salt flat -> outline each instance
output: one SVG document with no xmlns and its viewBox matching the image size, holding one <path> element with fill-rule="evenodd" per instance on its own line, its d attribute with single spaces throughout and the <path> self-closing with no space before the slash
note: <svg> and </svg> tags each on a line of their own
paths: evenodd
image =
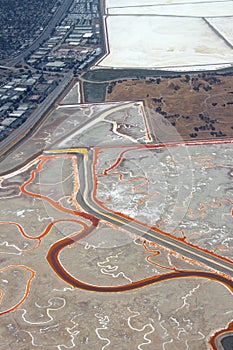
<svg viewBox="0 0 233 350">
<path fill-rule="evenodd" d="M 181 3 L 167 4 L 143 6 L 134 6 L 114 7 L 108 9 L 108 14 L 112 15 L 115 14 L 142 14 L 149 15 L 147 14 L 160 15 L 176 16 L 199 17 L 205 17 L 226 16 L 233 15 L 233 1 L 225 1 L 220 3 L 219 2 L 187 3 Z"/>
<path fill-rule="evenodd" d="M 232 44 L 233 46 L 233 16 L 231 17 L 225 17 L 207 18 L 207 19 L 212 26 L 222 35 L 228 40 L 228 42 Z"/>
<path fill-rule="evenodd" d="M 99 66 L 104 67 L 114 67 L 118 68 L 125 67 L 157 67 L 190 66 L 221 64 L 231 63 L 233 60 L 232 50 L 226 42 L 214 32 L 212 28 L 201 18 L 177 17 L 157 16 L 159 17 L 147 16 L 129 16 L 109 16 L 106 21 L 108 33 L 109 54 L 103 60 L 99 62 Z"/>
<path fill-rule="evenodd" d="M 206 3 L 224 2 L 227 0 L 219 0 L 215 1 L 211 0 L 203 0 L 205 1 L 199 0 L 163 0 L 165 1 L 159 0 L 112 0 L 106 0 L 106 6 L 107 8 L 114 7 L 118 7 L 137 6 L 142 6 L 162 4 L 172 4 L 181 3 L 185 4 L 192 3 Z"/>
<path fill-rule="evenodd" d="M 233 29 L 232 25 L 233 9 L 233 1 L 227 0 L 206 0 L 202 1 L 198 0 L 153 0 L 106 0 L 106 10 L 105 23 L 107 50 L 106 55 L 97 63 L 95 68 L 156 68 L 168 70 L 204 70 L 218 69 L 231 66 L 233 62 Z"/>
</svg>

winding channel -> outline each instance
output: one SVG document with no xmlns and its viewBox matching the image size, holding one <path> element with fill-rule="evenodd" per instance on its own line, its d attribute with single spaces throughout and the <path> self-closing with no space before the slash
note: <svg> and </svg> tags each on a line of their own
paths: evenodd
<svg viewBox="0 0 233 350">
<path fill-rule="evenodd" d="M 82 227 L 81 231 L 56 242 L 50 247 L 46 258 L 50 266 L 61 279 L 72 286 L 86 291 L 112 293 L 113 292 L 124 292 L 134 290 L 157 283 L 178 278 L 205 278 L 222 284 L 233 293 L 232 267 L 232 263 L 211 252 L 202 251 L 200 248 L 192 246 L 185 242 L 181 241 L 158 229 L 149 229 L 144 225 L 133 220 L 125 216 L 121 216 L 117 213 L 105 210 L 100 204 L 95 202 L 96 183 L 95 174 L 95 159 L 93 150 L 82 149 L 59 150 L 49 151 L 35 159 L 31 164 L 37 164 L 36 168 L 32 170 L 29 177 L 20 187 L 21 192 L 25 195 L 43 200 L 61 212 L 79 217 L 80 220 L 66 219 L 60 221 L 78 222 Z M 127 230 L 141 237 L 145 240 L 154 242 L 160 245 L 194 261 L 198 261 L 206 265 L 219 272 L 219 273 L 196 270 L 181 270 L 175 269 L 160 275 L 156 275 L 126 284 L 114 286 L 105 286 L 90 284 L 82 281 L 75 277 L 66 270 L 59 258 L 61 251 L 91 234 L 98 226 L 101 219 L 118 226 L 125 226 Z M 36 174 L 43 170 L 43 165 L 49 160 L 55 159 L 60 157 L 71 158 L 74 160 L 75 190 L 77 203 L 82 207 L 84 211 L 74 210 L 64 207 L 60 203 L 42 194 L 31 192 L 27 187 L 34 181 Z M 40 234 L 35 237 L 27 236 L 19 224 L 11 222 L 5 223 L 15 225 L 25 238 L 34 239 L 39 241 L 50 232 L 54 224 L 61 220 L 57 220 L 52 223 Z M 5 310 L 2 314 L 15 310 L 28 296 L 31 282 L 35 275 L 34 271 L 31 271 L 31 276 L 27 284 L 24 296 L 17 304 L 8 310 Z M 82 222 L 81 218 L 88 220 L 89 224 Z M 13 176 L 13 174 L 6 176 L 6 178 Z M 1 292 L 1 299 L 5 294 Z M 117 161 L 114 166 L 119 162 Z"/>
<path fill-rule="evenodd" d="M 59 255 L 63 249 L 89 235 L 99 223 L 97 221 L 96 224 L 71 237 L 59 241 L 50 247 L 47 257 L 49 264 L 59 277 L 74 287 L 89 291 L 98 292 L 121 292 L 138 289 L 155 283 L 178 278 L 206 278 L 224 284 L 232 293 L 233 289 L 233 282 L 227 275 L 231 276 L 232 272 L 232 264 L 228 261 L 221 260 L 221 257 L 216 256 L 216 266 L 218 266 L 218 260 L 226 266 L 226 270 L 216 269 L 225 274 L 225 275 L 212 272 L 183 270 L 181 271 L 178 270 L 163 274 L 154 276 L 123 285 L 115 286 L 102 286 L 85 283 L 71 275 L 63 266 L 59 259 Z M 77 196 L 77 201 L 88 213 L 96 218 L 96 220 L 103 219 L 119 226 L 123 224 L 132 232 L 144 237 L 149 240 L 151 239 L 157 243 L 162 244 L 172 249 L 172 242 L 176 243 L 174 249 L 180 253 L 178 248 L 182 248 L 182 252 L 184 256 L 192 255 L 193 260 L 195 257 L 195 249 L 199 254 L 196 261 L 201 261 L 200 256 L 204 256 L 204 263 L 212 268 L 214 264 L 210 264 L 206 256 L 211 255 L 210 261 L 214 260 L 211 254 L 204 251 L 200 253 L 198 248 L 187 249 L 187 243 L 179 242 L 179 246 L 177 246 L 177 240 L 172 237 L 160 240 L 158 234 L 162 234 L 159 229 L 156 233 L 152 229 L 153 237 L 145 227 L 139 231 L 139 225 L 134 225 L 125 218 L 119 220 L 118 215 L 106 213 L 96 205 L 93 199 L 93 178 L 92 180 L 93 163 L 90 156 L 90 150 L 88 153 L 76 151 L 74 148 L 70 150 L 59 150 L 51 151 L 51 153 L 62 154 L 66 153 L 77 154 L 79 167 L 78 169 L 79 176 L 80 190 Z M 189 253 L 192 249 L 193 253 Z M 185 246 L 186 250 L 182 247 Z"/>
</svg>

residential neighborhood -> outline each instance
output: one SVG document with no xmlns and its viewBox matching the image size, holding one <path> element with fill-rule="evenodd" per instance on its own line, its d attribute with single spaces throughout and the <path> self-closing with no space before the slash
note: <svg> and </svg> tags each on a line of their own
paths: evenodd
<svg viewBox="0 0 233 350">
<path fill-rule="evenodd" d="M 45 75 L 41 73 L 37 74 L 23 74 L 11 73 L 11 77 L 8 76 L 8 81 L 3 83 L 3 78 L 2 80 L 2 84 L 0 88 L 0 141 L 9 135 L 16 128 L 26 121 L 35 110 L 38 104 L 40 104 L 54 89 L 58 84 L 58 76 L 53 76 Z"/>
<path fill-rule="evenodd" d="M 38 37 L 50 20 L 60 5 L 60 1 L 56 0 L 43 0 L 39 1 L 35 0 L 27 0 L 21 1 L 17 0 L 11 1 L 2 1 L 0 8 L 0 59 L 3 60 L 15 55 L 27 47 Z"/>
<path fill-rule="evenodd" d="M 40 34 L 43 29 L 42 27 L 33 35 L 29 41 L 26 40 L 13 56 L 19 52 L 21 56 L 19 60 L 13 58 L 14 65 L 11 65 L 11 61 L 6 62 L 5 60 L 0 61 L 0 141 L 6 138 L 12 131 L 16 129 L 35 113 L 37 108 L 54 90 L 58 85 L 62 86 L 65 77 L 69 76 L 74 77 L 90 66 L 103 53 L 103 45 L 101 31 L 101 26 L 99 0 L 74 0 L 66 13 L 62 18 L 61 21 L 56 24 L 48 38 L 42 42 L 36 50 L 27 48 L 24 55 L 24 50 L 27 44 L 33 42 L 35 36 Z M 54 2 L 50 12 L 55 16 L 59 6 L 59 2 Z"/>
<path fill-rule="evenodd" d="M 73 1 L 67 16 L 55 28 L 52 36 L 47 39 L 37 50 L 31 53 L 26 59 L 27 64 L 37 69 L 42 69 L 45 71 L 54 71 L 58 72 L 69 69 L 75 68 L 76 71 L 80 71 L 86 67 L 98 57 L 102 53 L 101 42 L 99 7 L 98 0 L 85 1 L 85 0 Z"/>
</svg>

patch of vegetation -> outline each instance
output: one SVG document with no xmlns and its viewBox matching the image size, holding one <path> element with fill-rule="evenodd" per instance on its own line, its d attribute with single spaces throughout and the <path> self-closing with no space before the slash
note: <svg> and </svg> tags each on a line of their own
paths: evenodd
<svg viewBox="0 0 233 350">
<path fill-rule="evenodd" d="M 84 87 L 84 91 L 85 101 L 90 103 L 101 102 L 105 101 L 105 95 L 106 89 L 108 85 L 107 83 L 94 83 L 96 84 L 84 82 L 83 87 Z"/>
<path fill-rule="evenodd" d="M 123 78 L 136 78 L 141 79 L 145 77 L 152 76 L 160 76 L 162 75 L 167 76 L 171 76 L 171 72 L 162 71 L 158 70 L 136 69 L 100 69 L 96 70 L 92 70 L 87 72 L 84 76 L 84 78 L 88 80 L 99 81 L 104 81 L 115 80 Z M 180 73 L 172 72 L 172 75 L 175 77 L 180 76 Z"/>
<path fill-rule="evenodd" d="M 92 81 L 103 81 L 116 80 L 124 78 L 136 78 L 141 79 L 147 77 L 167 77 L 172 78 L 184 76 L 188 79 L 188 74 L 206 73 L 206 71 L 199 71 L 201 72 L 193 71 L 185 72 L 185 73 L 170 71 L 155 70 L 143 69 L 98 69 L 96 70 L 91 70 L 87 72 L 84 76 L 85 79 Z M 216 71 L 208 71 L 208 74 L 223 74 L 229 75 L 233 74 L 233 68 L 223 68 L 225 69 L 220 69 Z"/>
</svg>

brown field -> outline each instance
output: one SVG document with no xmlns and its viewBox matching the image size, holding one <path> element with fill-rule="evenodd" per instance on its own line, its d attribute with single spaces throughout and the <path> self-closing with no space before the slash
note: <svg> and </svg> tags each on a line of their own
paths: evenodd
<svg viewBox="0 0 233 350">
<path fill-rule="evenodd" d="M 233 110 L 233 76 L 213 75 L 201 74 L 203 75 L 187 75 L 179 77 L 165 78 L 124 79 L 109 83 L 106 93 L 106 101 L 143 100 L 145 105 L 148 118 L 151 126 L 152 132 L 157 140 L 164 141 L 207 139 L 233 137 L 233 122 L 232 118 Z"/>
</svg>

